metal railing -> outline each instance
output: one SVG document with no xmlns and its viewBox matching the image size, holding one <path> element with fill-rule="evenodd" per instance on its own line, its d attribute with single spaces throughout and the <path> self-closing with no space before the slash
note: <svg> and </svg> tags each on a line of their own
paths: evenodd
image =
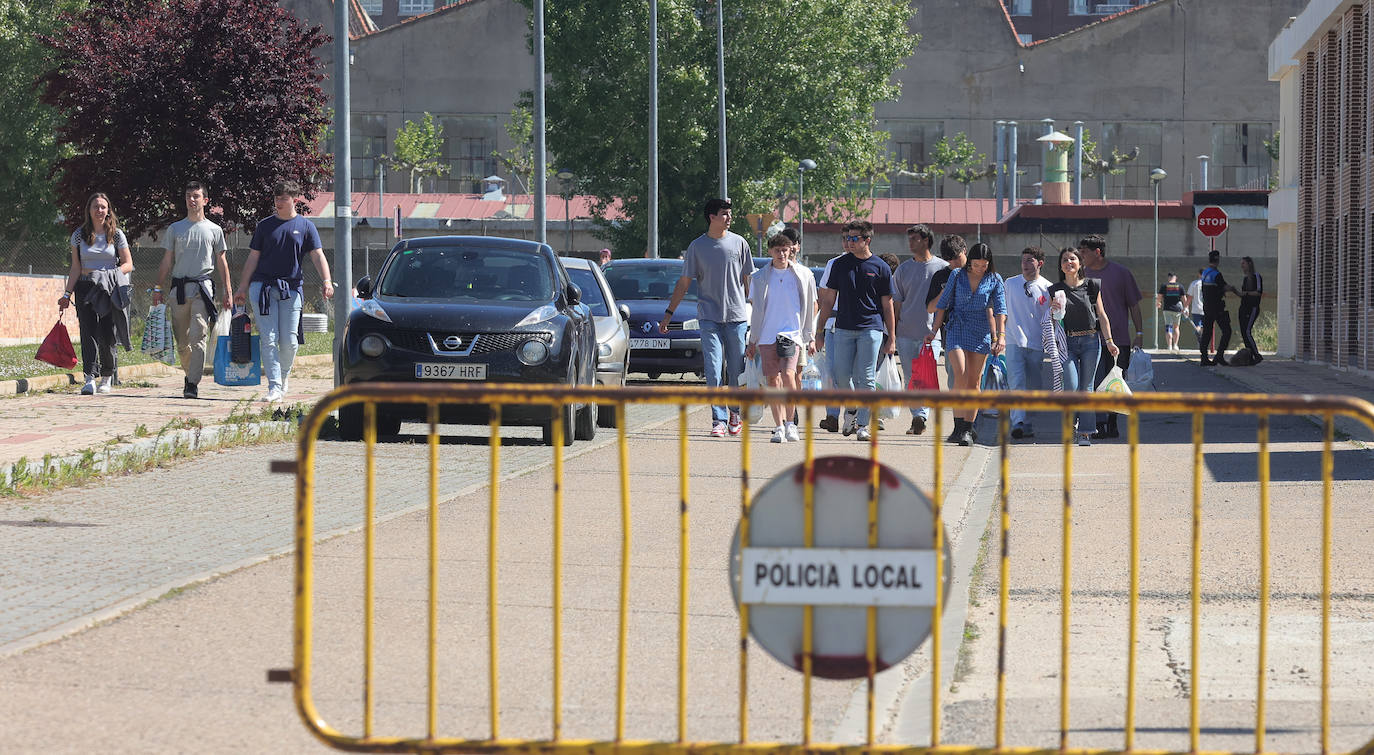
<svg viewBox="0 0 1374 755">
<path fill-rule="evenodd" d="M 536 391 L 516 385 L 377 385 L 339 388 L 320 401 L 302 425 L 297 460 L 274 468 L 296 473 L 296 587 L 293 669 L 273 674 L 274 681 L 292 681 L 298 710 L 308 728 L 325 743 L 342 750 L 374 752 L 703 753 L 767 752 L 1044 753 L 1166 752 L 1136 749 L 1141 583 L 1140 419 L 1142 415 L 1169 414 L 1189 418 L 1191 441 L 1190 677 L 1186 752 L 1201 753 L 1203 724 L 1200 706 L 1203 522 L 1204 422 L 1211 415 L 1251 415 L 1257 420 L 1258 625 L 1253 724 L 1254 752 L 1266 753 L 1270 614 L 1270 421 L 1277 416 L 1315 415 L 1321 424 L 1320 597 L 1320 696 L 1312 724 L 1321 754 L 1331 752 L 1333 452 L 1335 417 L 1348 416 L 1374 427 L 1374 405 L 1349 397 L 1154 393 L 1131 396 L 1046 392 L 934 393 L 724 391 L 701 388 L 548 389 Z M 688 674 L 689 514 L 692 509 L 688 419 L 690 408 L 722 400 L 725 395 L 744 404 L 762 404 L 783 396 L 799 405 L 805 424 L 802 459 L 808 546 L 814 536 L 815 411 L 826 404 L 931 407 L 934 443 L 931 448 L 936 600 L 930 640 L 929 741 L 880 744 L 875 697 L 874 609 L 868 609 L 863 743 L 817 743 L 812 734 L 812 611 L 805 609 L 800 741 L 788 743 L 754 741 L 750 735 L 750 610 L 739 607 L 737 738 L 733 741 L 694 742 L 689 736 Z M 1119 410 L 1125 417 L 1129 480 L 1122 483 L 1129 510 L 1129 611 L 1120 748 L 1070 747 L 1073 516 L 1074 412 Z M 945 744 L 942 733 L 941 611 L 943 607 L 945 460 L 941 409 L 996 408 L 999 487 L 996 496 L 998 623 L 995 717 L 990 746 Z M 613 735 L 605 740 L 563 738 L 564 688 L 563 613 L 565 476 L 562 405 L 588 402 L 616 407 L 617 489 L 620 517 Z M 1009 743 L 1007 733 L 1007 621 L 1011 611 L 1011 456 L 1009 409 L 1057 413 L 1061 420 L 1062 488 L 1058 750 Z M 498 590 L 502 454 L 502 406 L 547 405 L 552 417 L 551 570 L 551 619 L 550 737 L 531 739 L 503 738 Z M 376 423 L 381 407 L 401 403 L 426 405 L 425 451 L 427 455 L 425 659 L 424 731 L 380 734 L 373 723 L 378 696 L 375 628 L 378 454 Z M 640 404 L 677 407 L 678 560 L 675 740 L 633 739 L 627 725 L 630 630 L 632 501 L 627 407 Z M 445 735 L 439 728 L 440 694 L 460 695 L 471 686 L 445 687 L 438 676 L 446 659 L 440 649 L 439 424 L 443 406 L 488 404 L 489 475 L 486 520 L 486 701 L 465 698 L 465 705 L 487 705 L 487 731 L 467 737 Z M 314 617 L 316 467 L 319 435 L 332 411 L 356 402 L 364 405 L 361 730 L 349 734 L 332 727 L 318 712 L 312 662 L 316 632 Z M 738 487 L 741 545 L 748 545 L 752 499 L 750 432 L 740 438 Z M 873 467 L 868 505 L 871 548 L 876 542 L 880 433 L 863 446 Z M 1374 741 L 1350 752 L 1374 753 Z"/>
</svg>

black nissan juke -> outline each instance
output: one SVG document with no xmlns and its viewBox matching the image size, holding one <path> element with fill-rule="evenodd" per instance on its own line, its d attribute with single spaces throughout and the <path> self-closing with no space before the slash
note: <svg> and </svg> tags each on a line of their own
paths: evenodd
<svg viewBox="0 0 1374 755">
<path fill-rule="evenodd" d="M 373 280 L 366 277 L 356 283 L 361 306 L 349 316 L 339 361 L 340 383 L 383 382 L 477 381 L 578 386 L 596 384 L 597 346 L 593 316 L 551 247 L 536 242 L 492 237 L 443 236 L 405 240 L 395 245 Z M 545 443 L 552 443 L 552 414 L 546 405 L 507 405 L 502 408 L 502 424 L 541 426 Z M 565 443 L 594 437 L 597 424 L 596 403 L 564 407 Z M 377 423 L 378 436 L 398 434 L 402 420 L 425 421 L 424 405 L 379 404 Z M 441 423 L 484 424 L 490 421 L 487 405 L 441 405 Z M 362 438 L 362 404 L 351 404 L 340 409 L 339 432 L 346 441 Z"/>
</svg>

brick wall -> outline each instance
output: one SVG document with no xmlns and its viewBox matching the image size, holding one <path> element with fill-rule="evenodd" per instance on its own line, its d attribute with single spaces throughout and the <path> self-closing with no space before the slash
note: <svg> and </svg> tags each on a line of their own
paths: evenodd
<svg viewBox="0 0 1374 755">
<path fill-rule="evenodd" d="M 0 273 L 0 345 L 40 343 L 55 323 L 58 315 L 57 302 L 65 288 L 66 276 L 49 276 Z M 74 307 L 62 319 L 73 339 L 79 342 L 80 333 Z"/>
</svg>

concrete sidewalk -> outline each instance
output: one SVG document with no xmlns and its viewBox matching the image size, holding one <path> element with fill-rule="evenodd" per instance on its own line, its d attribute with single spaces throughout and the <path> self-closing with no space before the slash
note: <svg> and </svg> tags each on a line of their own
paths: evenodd
<svg viewBox="0 0 1374 755">
<path fill-rule="evenodd" d="M 0 389 L 0 468 L 8 468 L 21 459 L 36 461 L 48 456 L 62 458 L 90 449 L 104 450 L 116 443 L 154 435 L 166 427 L 185 427 L 193 421 L 207 427 L 222 423 L 233 414 L 253 414 L 267 405 L 260 401 L 267 386 L 227 387 L 215 384 L 211 376 L 202 378 L 199 399 L 182 399 L 183 371 L 157 363 L 119 368 L 122 384 L 108 394 L 80 395 L 79 384 L 72 384 L 66 375 L 46 376 L 25 381 L 27 385 L 19 386 L 20 381 L 6 381 Z M 310 404 L 333 387 L 332 355 L 299 356 L 293 367 L 288 392 L 281 405 Z"/>
</svg>

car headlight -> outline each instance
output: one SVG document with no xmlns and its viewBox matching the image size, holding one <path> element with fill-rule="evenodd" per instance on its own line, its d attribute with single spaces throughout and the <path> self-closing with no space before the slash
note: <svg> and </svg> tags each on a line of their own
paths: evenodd
<svg viewBox="0 0 1374 755">
<path fill-rule="evenodd" d="M 603 342 L 598 345 L 598 356 L 601 358 L 608 358 L 612 355 L 613 349 L 609 343 Z"/>
<path fill-rule="evenodd" d="M 545 321 L 551 319 L 558 314 L 557 308 L 550 304 L 546 304 L 532 311 L 515 326 L 520 327 Z"/>
<path fill-rule="evenodd" d="M 391 323 L 392 321 L 390 317 L 381 306 L 379 303 L 371 299 L 363 301 L 360 307 L 361 311 L 370 316 L 385 322 Z"/>
<path fill-rule="evenodd" d="M 700 330 L 699 319 L 694 318 L 683 321 L 683 330 Z"/>
<path fill-rule="evenodd" d="M 542 340 L 536 339 L 531 339 L 526 341 L 517 348 L 516 353 L 518 359 L 525 365 L 536 365 L 545 361 L 549 354 L 549 348 Z"/>
<path fill-rule="evenodd" d="M 361 339 L 359 346 L 360 350 L 365 356 L 372 357 L 377 357 L 382 355 L 386 350 L 387 345 L 384 339 L 380 336 L 376 334 L 368 334 Z"/>
</svg>

